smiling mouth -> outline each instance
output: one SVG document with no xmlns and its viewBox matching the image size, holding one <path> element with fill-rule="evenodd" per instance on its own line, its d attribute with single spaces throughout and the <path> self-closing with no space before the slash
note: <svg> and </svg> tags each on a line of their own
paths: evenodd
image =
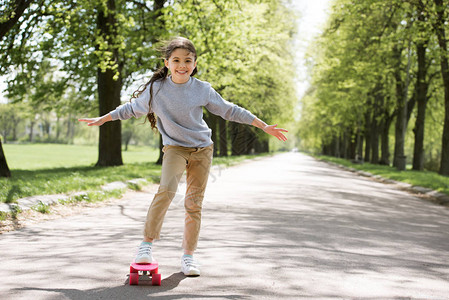
<svg viewBox="0 0 449 300">
<path fill-rule="evenodd" d="M 176 72 L 182 75 L 187 74 L 187 71 L 178 71 Z"/>
</svg>

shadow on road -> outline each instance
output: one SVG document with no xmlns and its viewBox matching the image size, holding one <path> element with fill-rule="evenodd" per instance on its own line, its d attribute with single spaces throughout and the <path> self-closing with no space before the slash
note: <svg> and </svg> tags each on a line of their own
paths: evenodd
<svg viewBox="0 0 449 300">
<path fill-rule="evenodd" d="M 64 296 L 64 299 L 71 299 L 75 300 L 84 299 L 139 299 L 150 298 L 174 289 L 187 277 L 179 271 L 162 280 L 161 286 L 151 286 L 151 280 L 141 280 L 137 286 L 129 286 L 129 276 L 124 283 L 124 285 L 110 288 L 101 288 L 84 290 L 74 289 L 52 288 L 42 288 L 26 287 L 14 289 L 15 291 L 19 291 L 55 293 Z M 158 299 L 165 299 L 169 300 L 182 299 L 200 299 L 205 298 L 210 299 L 214 298 L 225 299 L 244 299 L 248 298 L 240 295 L 213 295 L 177 293 L 169 296 L 159 296 Z"/>
<path fill-rule="evenodd" d="M 177 272 L 179 273 L 174 273 L 168 277 L 162 280 L 161 285 L 160 287 L 154 287 L 157 288 L 161 288 L 165 291 L 167 291 L 176 288 L 182 280 L 186 279 L 186 276 L 181 272 Z M 144 275 L 139 277 L 139 286 L 145 286 L 152 285 L 152 282 L 149 276 Z M 128 277 L 124 284 L 129 286 L 129 275 L 128 273 Z"/>
<path fill-rule="evenodd" d="M 162 280 L 162 286 L 151 286 L 149 281 L 137 286 L 129 286 L 127 267 L 132 258 L 131 250 L 138 245 L 142 237 L 141 231 L 151 196 L 136 193 L 130 201 L 92 211 L 86 214 L 44 223 L 2 236 L 0 250 L 2 254 L 0 298 L 9 299 L 16 295 L 26 299 L 141 299 L 153 297 L 164 299 L 377 299 L 447 299 L 449 276 L 449 238 L 449 215 L 447 210 L 385 185 L 336 169 L 306 158 L 295 162 L 296 156 L 287 154 L 224 172 L 210 188 L 205 202 L 198 253 L 202 274 L 199 278 L 187 279 L 179 270 L 178 265 L 184 217 L 184 206 L 173 204 L 164 222 L 163 237 L 155 248 L 155 255 L 163 269 L 160 273 L 172 275 Z M 1 296 L 7 286 L 6 298 Z"/>
</svg>

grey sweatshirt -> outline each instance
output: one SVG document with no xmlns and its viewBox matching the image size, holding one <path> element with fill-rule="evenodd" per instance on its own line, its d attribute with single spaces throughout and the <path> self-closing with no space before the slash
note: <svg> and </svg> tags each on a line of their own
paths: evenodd
<svg viewBox="0 0 449 300">
<path fill-rule="evenodd" d="M 191 76 L 188 82 L 181 84 L 175 84 L 170 77 L 163 81 L 156 81 L 153 85 L 153 98 L 151 107 L 151 111 L 157 115 L 157 126 L 162 136 L 164 145 L 173 145 L 187 147 L 205 147 L 209 146 L 213 143 L 211 139 L 211 130 L 203 119 L 203 106 L 211 113 L 218 115 L 227 120 L 247 124 L 251 124 L 255 118 L 251 112 L 225 100 L 214 90 L 208 82 L 201 81 Z M 113 120 L 125 120 L 133 117 L 138 118 L 148 113 L 149 109 L 150 87 L 148 86 L 142 94 L 137 98 L 118 107 L 110 113 Z"/>
</svg>

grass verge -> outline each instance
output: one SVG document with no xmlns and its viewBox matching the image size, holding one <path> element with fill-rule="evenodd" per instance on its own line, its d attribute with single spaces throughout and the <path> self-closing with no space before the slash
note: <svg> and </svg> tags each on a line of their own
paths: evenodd
<svg viewBox="0 0 449 300">
<path fill-rule="evenodd" d="M 56 194 L 83 191 L 97 191 L 101 186 L 114 181 L 125 181 L 137 178 L 144 178 L 150 182 L 157 182 L 160 176 L 160 166 L 153 163 L 135 163 L 126 165 L 114 167 L 97 167 L 93 166 L 66 168 L 31 170 L 11 170 L 12 177 L 8 179 L 0 179 L 0 201 L 6 203 L 13 203 L 20 198 L 37 195 Z"/>
<path fill-rule="evenodd" d="M 59 168 L 73 168 L 78 167 L 91 166 L 96 163 L 98 156 L 98 146 L 73 145 L 59 144 L 3 144 L 3 148 L 10 170 L 37 170 Z M 148 162 L 153 162 L 157 160 L 160 151 L 151 147 L 130 145 L 127 151 L 122 151 L 123 160 L 125 164 Z"/>
<path fill-rule="evenodd" d="M 404 171 L 400 171 L 393 167 L 388 166 L 371 164 L 369 163 L 357 164 L 345 159 L 338 158 L 327 156 L 314 156 L 318 159 L 325 161 L 331 162 L 348 167 L 370 173 L 374 175 L 378 175 L 384 178 L 408 183 L 414 186 L 419 186 L 431 189 L 449 195 L 449 177 L 439 175 L 438 173 L 426 171 L 416 171 L 409 169 Z"/>
</svg>

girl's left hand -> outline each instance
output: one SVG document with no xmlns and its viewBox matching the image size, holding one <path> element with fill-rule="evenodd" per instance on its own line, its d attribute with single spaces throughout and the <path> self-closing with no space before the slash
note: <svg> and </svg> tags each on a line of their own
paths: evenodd
<svg viewBox="0 0 449 300">
<path fill-rule="evenodd" d="M 105 120 L 101 117 L 98 117 L 94 118 L 82 118 L 77 120 L 81 122 L 86 122 L 88 126 L 100 126 L 104 124 L 105 122 Z"/>
<path fill-rule="evenodd" d="M 112 121 L 112 118 L 110 114 L 109 113 L 100 117 L 92 118 L 82 118 L 77 120 L 81 122 L 86 122 L 88 126 L 100 126 L 107 122 Z"/>
<path fill-rule="evenodd" d="M 263 131 L 277 138 L 281 141 L 286 141 L 287 139 L 283 132 L 287 132 L 289 131 L 281 128 L 276 128 L 277 124 L 274 125 L 268 125 L 263 128 Z"/>
</svg>

